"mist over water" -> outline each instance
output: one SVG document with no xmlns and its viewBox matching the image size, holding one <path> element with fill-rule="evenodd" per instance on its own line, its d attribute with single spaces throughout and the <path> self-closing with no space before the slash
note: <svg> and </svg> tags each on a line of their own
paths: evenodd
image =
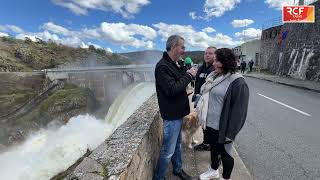
<svg viewBox="0 0 320 180">
<path fill-rule="evenodd" d="M 99 120 L 89 114 L 85 115 L 81 115 L 71 118 L 68 123 L 56 129 L 43 129 L 29 136 L 25 142 L 18 146 L 12 148 L 7 152 L 0 154 L 0 180 L 42 180 L 49 179 L 60 172 L 65 170 L 84 154 L 88 147 L 91 151 L 100 144 L 140 106 L 155 92 L 154 83 L 140 83 L 138 84 L 134 84 L 122 91 L 111 106 L 105 120 Z"/>
</svg>

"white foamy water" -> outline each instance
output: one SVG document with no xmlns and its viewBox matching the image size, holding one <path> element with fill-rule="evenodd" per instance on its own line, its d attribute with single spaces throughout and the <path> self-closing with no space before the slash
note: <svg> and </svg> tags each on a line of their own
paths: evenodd
<svg viewBox="0 0 320 180">
<path fill-rule="evenodd" d="M 23 143 L 0 155 L 0 180 L 44 180 L 49 179 L 60 172 L 65 170 L 86 152 L 87 148 L 91 150 L 95 148 L 100 144 L 140 106 L 155 92 L 154 83 L 141 83 L 132 85 L 127 88 L 118 96 L 113 104 L 110 108 L 105 120 L 98 120 L 94 117 L 89 115 L 82 115 L 71 118 L 69 122 L 56 130 L 45 129 L 33 134 Z"/>
</svg>

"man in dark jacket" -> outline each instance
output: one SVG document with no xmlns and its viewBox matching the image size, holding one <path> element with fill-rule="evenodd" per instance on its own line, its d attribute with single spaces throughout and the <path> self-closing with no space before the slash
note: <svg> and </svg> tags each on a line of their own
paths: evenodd
<svg viewBox="0 0 320 180">
<path fill-rule="evenodd" d="M 251 59 L 249 62 L 249 72 L 252 72 L 253 67 L 254 63 L 255 62 Z"/>
<path fill-rule="evenodd" d="M 246 68 L 247 64 L 246 61 L 242 60 L 241 65 L 241 73 L 243 73 L 244 75 Z"/>
<path fill-rule="evenodd" d="M 199 95 L 201 87 L 205 82 L 207 75 L 208 75 L 213 71 L 213 67 L 212 65 L 216 47 L 208 47 L 205 52 L 204 57 L 204 62 L 202 66 L 200 66 L 197 72 L 195 83 L 195 86 L 194 95 L 192 99 L 194 101 L 197 95 Z M 205 130 L 203 130 L 203 135 L 204 135 L 202 143 L 194 147 L 194 150 L 201 151 L 210 151 L 210 147 L 209 142 L 207 136 L 207 134 Z"/>
<path fill-rule="evenodd" d="M 155 77 L 156 89 L 161 116 L 163 119 L 163 143 L 161 147 L 160 154 L 154 176 L 153 180 L 164 180 L 170 160 L 172 161 L 173 167 L 173 174 L 184 180 L 188 180 L 192 178 L 182 170 L 181 149 L 181 134 L 182 118 L 190 113 L 190 109 L 189 102 L 186 90 L 187 86 L 195 76 L 196 72 L 195 68 L 192 68 L 186 71 L 180 68 L 177 64 L 180 56 L 184 54 L 185 47 L 184 46 L 184 39 L 177 35 L 172 35 L 167 39 L 166 48 L 167 52 L 164 52 L 161 60 L 157 64 L 155 70 Z"/>
</svg>

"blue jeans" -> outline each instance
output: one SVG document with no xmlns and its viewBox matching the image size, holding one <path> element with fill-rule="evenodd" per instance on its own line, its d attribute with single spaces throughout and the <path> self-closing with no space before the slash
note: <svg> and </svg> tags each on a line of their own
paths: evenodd
<svg viewBox="0 0 320 180">
<path fill-rule="evenodd" d="M 169 164 L 170 160 L 171 160 L 173 167 L 173 174 L 177 174 L 181 172 L 182 165 L 181 152 L 181 133 L 182 119 L 178 119 L 176 120 L 164 120 L 163 123 L 163 143 L 160 150 L 160 154 L 156 168 L 154 176 L 154 180 L 162 180 L 165 178 L 166 174 Z"/>
</svg>

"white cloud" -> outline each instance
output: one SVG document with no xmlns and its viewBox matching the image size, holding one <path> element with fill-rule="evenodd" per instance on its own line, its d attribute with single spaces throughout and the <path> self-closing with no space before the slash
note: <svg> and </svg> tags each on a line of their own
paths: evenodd
<svg viewBox="0 0 320 180">
<path fill-rule="evenodd" d="M 254 21 L 250 19 L 244 19 L 240 20 L 234 20 L 231 22 L 232 26 L 236 28 L 249 26 L 250 24 L 254 23 Z"/>
<path fill-rule="evenodd" d="M 101 39 L 102 37 L 101 38 L 101 34 L 99 30 L 100 29 L 93 29 L 85 28 L 80 31 L 82 32 L 84 37 L 86 38 Z"/>
<path fill-rule="evenodd" d="M 282 10 L 282 6 L 287 5 L 294 5 L 294 1 L 292 0 L 265 0 L 264 2 L 269 5 L 269 8 L 274 8 L 280 10 Z"/>
<path fill-rule="evenodd" d="M 89 42 L 88 45 L 92 45 L 97 49 L 104 49 L 99 45 L 95 44 L 91 42 Z"/>
<path fill-rule="evenodd" d="M 86 43 L 82 42 L 81 43 L 80 47 L 83 48 L 89 48 L 90 45 L 94 46 L 96 49 L 104 49 L 104 48 L 97 44 L 95 44 L 91 42 Z"/>
<path fill-rule="evenodd" d="M 242 0 L 206 0 L 206 1 L 203 8 L 204 15 L 202 16 L 197 16 L 196 13 L 194 13 L 192 14 L 195 20 L 196 19 L 202 19 L 209 20 L 214 17 L 219 17 L 223 15 L 224 15 L 225 12 L 230 11 L 235 8 L 235 6 Z"/>
<path fill-rule="evenodd" d="M 103 48 L 108 52 L 113 53 L 112 49 L 110 48 Z"/>
<path fill-rule="evenodd" d="M 22 33 L 23 31 L 20 27 L 12 25 L 0 25 L 0 31 L 9 32 Z"/>
<path fill-rule="evenodd" d="M 85 43 L 89 40 L 93 40 L 106 41 L 118 45 L 131 46 L 137 48 L 141 48 L 153 49 L 155 45 L 153 41 L 157 36 L 156 31 L 152 28 L 147 26 L 136 24 L 112 23 L 102 22 L 99 28 L 86 28 L 76 31 L 72 31 L 62 26 L 55 24 L 52 22 L 47 22 L 42 25 L 43 32 L 32 33 L 30 32 L 20 33 L 15 36 L 20 39 L 24 39 L 27 37 L 35 41 L 37 37 L 42 40 L 47 41 L 51 40 L 58 43 L 74 47 L 81 47 L 86 48 L 91 44 L 89 43 Z M 93 45 L 99 48 L 103 48 L 96 44 L 91 43 Z M 106 51 L 112 52 L 112 50 L 107 48 Z"/>
<path fill-rule="evenodd" d="M 83 48 L 88 49 L 89 47 L 89 45 L 93 45 L 95 48 L 99 49 L 103 49 L 108 52 L 113 53 L 112 49 L 110 48 L 104 48 L 99 45 L 95 44 L 90 42 L 87 44 L 83 42 L 82 41 L 80 47 Z"/>
<path fill-rule="evenodd" d="M 210 46 L 223 47 L 233 47 L 237 45 L 241 44 L 241 41 L 235 41 L 230 37 L 226 35 L 219 33 L 213 36 L 209 36 L 207 33 L 203 32 L 199 32 L 195 31 L 193 27 L 190 25 L 185 26 L 181 25 L 177 25 L 175 24 L 171 25 L 164 23 L 161 22 L 157 24 L 152 25 L 158 29 L 158 34 L 162 37 L 162 41 L 166 41 L 169 36 L 174 34 L 178 34 L 182 36 L 185 40 L 186 46 L 192 49 L 200 49 L 202 50 Z"/>
<path fill-rule="evenodd" d="M 8 29 L 9 29 L 14 32 L 17 33 L 21 33 L 24 31 L 22 29 L 16 26 L 12 25 L 7 25 Z"/>
<path fill-rule="evenodd" d="M 234 9 L 235 5 L 238 3 L 240 3 L 240 0 L 206 0 L 206 2 L 204 6 L 204 12 L 206 13 L 206 17 L 210 18 L 213 17 L 218 17 L 223 15 L 226 11 L 230 11 L 230 10 Z"/>
<path fill-rule="evenodd" d="M 52 32 L 57 34 L 61 34 L 65 36 L 69 35 L 70 33 L 71 32 L 67 29 L 61 26 L 55 24 L 51 22 L 47 22 L 49 23 L 45 23 L 42 27 L 44 30 Z"/>
<path fill-rule="evenodd" d="M 92 39 L 100 39 L 106 40 L 118 45 L 132 46 L 138 48 L 143 47 L 149 49 L 155 48 L 154 47 L 154 43 L 150 40 L 152 40 L 157 37 L 157 33 L 156 32 L 153 28 L 146 26 L 135 24 L 113 23 L 102 22 L 99 28 L 91 28 L 93 29 L 87 28 L 82 30 L 82 33 L 85 38 Z"/>
<path fill-rule="evenodd" d="M 61 42 L 61 40 L 58 35 L 50 33 L 51 32 L 45 31 L 44 32 L 40 32 L 35 34 L 35 36 L 36 36 L 45 41 L 47 41 L 51 40 L 57 42 Z"/>
<path fill-rule="evenodd" d="M 208 27 L 201 30 L 204 32 L 209 33 L 216 32 L 216 30 L 210 27 Z"/>
<path fill-rule="evenodd" d="M 53 34 L 47 31 L 42 31 L 44 32 L 30 33 L 25 33 L 17 34 L 16 37 L 18 39 L 23 39 L 23 41 L 26 37 L 30 39 L 35 42 L 39 41 L 37 39 L 37 38 L 42 40 L 45 41 L 52 41 L 57 43 L 62 44 L 69 46 L 76 47 L 81 46 L 81 38 L 75 36 L 65 37 L 60 37 L 56 34 Z"/>
<path fill-rule="evenodd" d="M 82 40 L 80 37 L 75 36 L 71 36 L 71 37 L 64 38 L 60 40 L 61 43 L 69 46 L 77 47 L 81 44 Z"/>
<path fill-rule="evenodd" d="M 198 18 L 196 15 L 196 12 L 189 12 L 189 16 L 194 20 Z"/>
<path fill-rule="evenodd" d="M 33 35 L 23 34 L 19 34 L 15 36 L 17 37 L 15 38 L 25 40 L 27 38 L 31 39 L 33 42 L 37 42 L 37 36 Z"/>
<path fill-rule="evenodd" d="M 18 39 L 20 39 L 25 40 L 23 39 L 28 38 L 35 42 L 39 41 L 36 39 L 38 38 L 42 40 L 47 41 L 51 40 L 57 42 L 61 42 L 61 39 L 57 36 L 59 35 L 53 34 L 49 33 L 51 32 L 45 31 L 44 32 L 32 33 L 21 33 L 16 35 L 17 40 Z"/>
<path fill-rule="evenodd" d="M 101 23 L 100 28 L 92 29 L 84 29 L 83 31 L 86 37 L 89 38 L 100 38 L 105 40 L 110 41 L 115 44 L 122 45 L 127 45 L 132 46 L 137 48 L 144 47 L 148 49 L 152 49 L 154 47 L 154 43 L 151 40 L 157 37 L 157 34 L 155 30 L 150 27 L 136 24 L 131 24 L 127 25 L 123 23 L 110 23 L 105 22 Z"/>
<path fill-rule="evenodd" d="M 85 43 L 83 42 L 82 41 L 79 47 L 81 48 L 88 49 L 89 47 L 90 46 Z"/>
<path fill-rule="evenodd" d="M 105 11 L 110 11 L 121 14 L 124 18 L 133 17 L 133 15 L 138 13 L 142 7 L 147 5 L 150 3 L 149 0 L 52 0 L 53 3 L 63 7 L 65 7 L 69 9 L 73 12 L 78 15 L 87 15 L 89 9 Z"/>
<path fill-rule="evenodd" d="M 249 28 L 247 29 L 246 29 L 241 32 L 237 32 L 235 33 L 235 37 L 241 38 L 240 39 L 240 40 L 245 41 L 247 41 L 255 39 L 259 39 L 261 37 L 261 33 L 262 33 L 261 29 Z"/>
<path fill-rule="evenodd" d="M 0 32 L 0 37 L 5 37 L 10 36 L 6 33 L 4 33 Z"/>
</svg>

